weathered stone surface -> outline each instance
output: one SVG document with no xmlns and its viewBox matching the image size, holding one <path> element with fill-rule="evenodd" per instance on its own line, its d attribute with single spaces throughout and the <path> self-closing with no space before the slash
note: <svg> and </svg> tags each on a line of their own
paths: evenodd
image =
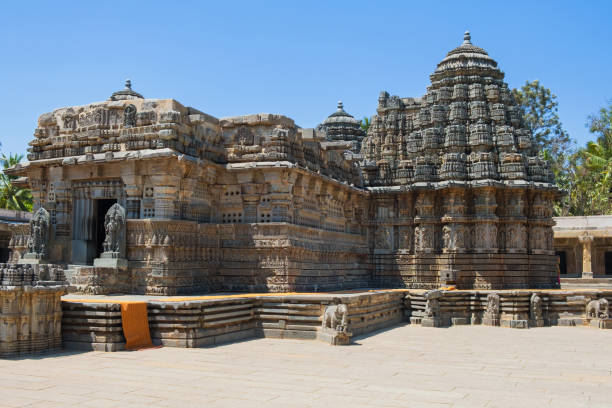
<svg viewBox="0 0 612 408">
<path fill-rule="evenodd" d="M 538 155 L 496 62 L 466 36 L 462 45 L 448 53 L 431 76 L 431 85 L 423 98 L 400 98 L 383 92 L 365 139 L 357 121 L 340 107 L 315 130 L 300 129 L 290 118 L 275 114 L 259 114 L 218 119 L 173 100 L 145 99 L 128 84 L 104 102 L 58 109 L 41 117 L 28 153 L 29 162 L 8 170 L 32 188 L 35 208 L 45 221 L 28 232 L 15 232 L 12 247 L 17 257 L 74 265 L 73 283 L 100 293 L 118 291 L 166 295 L 224 291 L 324 291 L 370 287 L 395 287 L 435 289 L 448 284 L 465 289 L 557 288 L 557 263 L 552 244 L 552 204 L 560 192 L 551 182 L 550 171 Z M 98 266 L 111 267 L 105 259 L 126 259 L 127 267 L 110 280 Z M 116 209 L 111 223 L 103 219 L 111 207 Z"/>
<path fill-rule="evenodd" d="M 61 297 L 66 291 L 67 287 L 62 269 L 54 265 L 30 265 L 0 264 L 0 357 L 7 357 L 48 351 L 61 348 L 61 322 L 62 316 Z"/>
</svg>

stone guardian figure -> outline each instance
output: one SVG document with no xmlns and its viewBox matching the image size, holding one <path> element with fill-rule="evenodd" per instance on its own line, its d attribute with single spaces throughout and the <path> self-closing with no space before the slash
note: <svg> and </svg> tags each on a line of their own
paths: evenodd
<svg viewBox="0 0 612 408">
<path fill-rule="evenodd" d="M 126 210 L 119 204 L 115 202 L 106 213 L 104 222 L 105 234 L 105 239 L 103 243 L 103 252 L 100 257 L 94 260 L 94 266 L 104 268 L 127 268 L 127 261 L 125 257 L 126 218 Z"/>
<path fill-rule="evenodd" d="M 125 209 L 116 202 L 106 213 L 104 226 L 106 235 L 103 245 L 104 251 L 106 253 L 112 253 L 116 254 L 115 258 L 119 257 L 122 255 L 124 243 L 125 219 Z"/>
<path fill-rule="evenodd" d="M 48 255 L 48 246 L 49 234 L 50 216 L 47 210 L 41 207 L 34 214 L 30 221 L 30 236 L 27 242 L 27 247 L 28 251 L 24 256 L 24 260 L 29 260 L 24 263 L 30 263 L 30 261 L 46 259 Z"/>
</svg>

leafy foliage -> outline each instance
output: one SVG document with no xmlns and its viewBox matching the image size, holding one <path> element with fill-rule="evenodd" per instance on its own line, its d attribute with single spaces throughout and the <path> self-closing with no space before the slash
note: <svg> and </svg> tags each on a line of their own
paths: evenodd
<svg viewBox="0 0 612 408">
<path fill-rule="evenodd" d="M 590 132 L 596 136 L 596 140 L 587 142 L 586 147 L 579 149 L 576 155 L 575 159 L 578 170 L 577 181 L 580 197 L 583 201 L 576 211 L 582 213 L 577 215 L 587 215 L 612 214 L 612 103 L 606 108 L 602 108 L 597 115 L 590 116 L 587 125 Z"/>
<path fill-rule="evenodd" d="M 2 168 L 2 172 L 0 174 L 0 208 L 24 211 L 32 211 L 32 196 L 31 191 L 14 185 L 15 176 L 6 175 L 5 170 L 18 163 L 23 159 L 23 155 L 16 154 L 7 156 L 3 154 L 0 159 L 0 164 Z"/>
<path fill-rule="evenodd" d="M 361 125 L 361 129 L 367 134 L 369 128 L 371 123 L 369 118 L 366 116 L 362 118 Z"/>
<path fill-rule="evenodd" d="M 512 93 L 521 111 L 526 125 L 533 135 L 538 150 L 543 151 L 557 180 L 567 177 L 564 173 L 567 167 L 569 158 L 573 149 L 573 142 L 568 133 L 564 130 L 558 114 L 558 106 L 557 97 L 550 90 L 541 85 L 539 80 L 527 82 L 519 89 L 514 89 Z"/>
</svg>

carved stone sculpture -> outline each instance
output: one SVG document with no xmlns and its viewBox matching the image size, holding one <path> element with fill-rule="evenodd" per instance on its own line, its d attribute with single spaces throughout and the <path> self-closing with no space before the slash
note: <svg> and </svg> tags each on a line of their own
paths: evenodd
<svg viewBox="0 0 612 408">
<path fill-rule="evenodd" d="M 124 240 L 125 220 L 125 209 L 116 202 L 107 212 L 105 218 L 105 230 L 106 236 L 103 244 L 104 252 L 118 253 L 122 252 L 122 245 Z"/>
<path fill-rule="evenodd" d="M 500 299 L 499 294 L 495 293 L 491 293 L 487 295 L 487 299 L 486 308 L 483 319 L 483 324 L 491 326 L 498 326 L 500 323 Z"/>
<path fill-rule="evenodd" d="M 124 110 L 124 127 L 134 127 L 136 124 L 136 113 L 137 111 L 135 106 L 130 104 Z"/>
<path fill-rule="evenodd" d="M 101 268 L 118 268 L 123 269 L 127 268 L 127 261 L 125 258 L 126 234 L 126 213 L 124 207 L 117 203 L 110 207 L 105 216 L 104 229 L 105 227 L 105 239 L 103 243 L 103 247 L 104 251 L 99 258 L 94 259 L 94 266 Z"/>
<path fill-rule="evenodd" d="M 536 293 L 533 293 L 530 299 L 530 318 L 533 320 L 539 320 L 543 318 L 542 305 L 542 300 L 540 296 Z"/>
<path fill-rule="evenodd" d="M 539 327 L 544 326 L 544 320 L 542 303 L 542 299 L 537 293 L 533 293 L 530 299 L 530 326 Z"/>
<path fill-rule="evenodd" d="M 597 300 L 593 300 L 588 303 L 586 309 L 586 314 L 587 318 L 592 319 L 609 319 L 609 305 L 607 299 L 603 298 Z"/>
<path fill-rule="evenodd" d="M 318 334 L 318 338 L 333 345 L 345 345 L 350 344 L 350 339 L 352 335 L 348 330 L 348 308 L 346 304 L 340 304 L 330 305 L 325 308 L 322 318 L 322 329 Z"/>
<path fill-rule="evenodd" d="M 35 212 L 30 222 L 30 236 L 27 244 L 28 252 L 24 258 L 43 259 L 47 257 L 48 253 L 48 242 L 50 218 L 49 213 L 42 207 Z"/>
<path fill-rule="evenodd" d="M 433 291 L 428 291 L 425 295 L 426 304 L 423 318 L 420 324 L 425 327 L 437 327 L 441 326 L 440 311 L 440 306 L 439 299 L 442 295 L 442 292 L 438 290 L 431 290 Z"/>
<path fill-rule="evenodd" d="M 344 304 L 335 305 L 327 306 L 324 312 L 322 323 L 323 329 L 331 329 L 340 332 L 345 332 L 347 329 L 348 307 Z"/>
</svg>

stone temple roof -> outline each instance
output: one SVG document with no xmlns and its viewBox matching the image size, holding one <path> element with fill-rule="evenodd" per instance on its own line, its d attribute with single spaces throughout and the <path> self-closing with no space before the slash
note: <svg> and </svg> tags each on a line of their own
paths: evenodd
<svg viewBox="0 0 612 408">
<path fill-rule="evenodd" d="M 488 54 L 485 50 L 472 44 L 470 32 L 466 31 L 464 35 L 464 40 L 462 44 L 449 52 L 445 58 L 438 64 L 436 69 L 432 76 L 432 81 L 437 80 L 443 77 L 454 75 L 459 71 L 479 70 L 480 76 L 485 71 L 494 77 L 498 77 L 501 73 L 497 67 L 497 62 L 492 58 Z"/>
<path fill-rule="evenodd" d="M 356 119 L 351 115 L 344 110 L 342 101 L 338 101 L 337 110 L 333 113 L 326 119 L 321 123 L 324 125 L 337 124 L 356 125 L 360 126 L 360 121 Z"/>
<path fill-rule="evenodd" d="M 361 149 L 361 140 L 366 136 L 361 128 L 361 121 L 355 118 L 344 110 L 343 104 L 340 100 L 337 106 L 337 110 L 333 113 L 316 128 L 324 132 L 328 141 L 351 141 L 354 145 L 352 150 L 356 153 Z"/>
<path fill-rule="evenodd" d="M 141 94 L 136 92 L 132 90 L 131 80 L 127 79 L 125 83 L 125 88 L 121 90 L 114 92 L 108 100 L 115 101 L 121 100 L 140 99 L 145 99 Z"/>
</svg>

